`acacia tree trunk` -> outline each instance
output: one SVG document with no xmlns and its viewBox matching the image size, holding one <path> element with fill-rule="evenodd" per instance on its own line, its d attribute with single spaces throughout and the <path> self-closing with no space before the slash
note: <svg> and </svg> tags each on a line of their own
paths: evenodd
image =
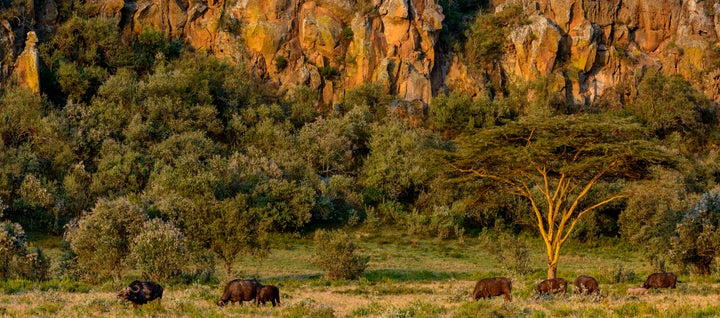
<svg viewBox="0 0 720 318">
<path fill-rule="evenodd" d="M 557 263 L 553 263 L 549 261 L 548 264 L 548 275 L 547 273 L 548 279 L 552 279 L 556 278 L 557 267 Z"/>
</svg>

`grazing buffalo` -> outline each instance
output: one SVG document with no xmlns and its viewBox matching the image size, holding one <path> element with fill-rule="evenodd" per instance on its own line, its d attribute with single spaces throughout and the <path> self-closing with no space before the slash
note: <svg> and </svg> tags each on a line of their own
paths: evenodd
<svg viewBox="0 0 720 318">
<path fill-rule="evenodd" d="M 545 295 L 562 293 L 564 295 L 566 294 L 567 286 L 567 280 L 560 278 L 555 278 L 549 279 L 543 281 L 539 283 L 536 290 L 539 295 Z"/>
<path fill-rule="evenodd" d="M 229 282 L 226 286 L 223 294 L 218 303 L 219 306 L 224 306 L 228 301 L 237 302 L 241 305 L 243 301 L 255 301 L 257 304 L 257 296 L 258 290 L 263 286 L 256 280 L 244 280 L 236 279 Z"/>
<path fill-rule="evenodd" d="M 265 285 L 260 288 L 258 292 L 257 297 L 258 307 L 260 303 L 264 306 L 268 301 L 271 302 L 273 307 L 280 305 L 280 293 L 278 287 L 271 285 Z"/>
<path fill-rule="evenodd" d="M 133 303 L 134 307 L 145 304 L 150 301 L 162 298 L 163 290 L 162 286 L 152 281 L 144 281 L 134 280 L 129 286 L 122 288 L 117 296 Z"/>
<path fill-rule="evenodd" d="M 678 282 L 676 274 L 671 273 L 654 273 L 649 275 L 645 282 L 641 284 L 641 287 L 649 289 L 654 288 L 676 288 L 676 283 Z"/>
<path fill-rule="evenodd" d="M 597 282 L 594 278 L 589 276 L 581 275 L 575 279 L 574 284 L 575 289 L 573 294 L 588 295 L 594 294 L 599 295 L 600 293 L 599 286 Z"/>
<path fill-rule="evenodd" d="M 648 293 L 648 289 L 646 288 L 641 287 L 638 287 L 634 288 L 628 288 L 627 293 L 628 296 L 636 296 L 645 295 Z"/>
<path fill-rule="evenodd" d="M 473 294 L 473 300 L 477 300 L 480 298 L 489 298 L 495 296 L 504 295 L 505 301 L 512 301 L 511 290 L 511 282 L 508 278 L 502 277 L 498 277 L 496 278 L 488 278 L 482 279 L 478 281 L 475 287 Z"/>
</svg>

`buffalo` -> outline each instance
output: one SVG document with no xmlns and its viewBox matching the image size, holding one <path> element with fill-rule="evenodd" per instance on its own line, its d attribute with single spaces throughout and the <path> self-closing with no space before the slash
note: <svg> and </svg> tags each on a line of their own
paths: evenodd
<svg viewBox="0 0 720 318">
<path fill-rule="evenodd" d="M 556 294 L 561 293 L 565 296 L 567 289 L 567 281 L 562 278 L 554 278 L 552 279 L 548 279 L 543 281 L 539 283 L 536 290 L 539 295 L 550 294 Z"/>
<path fill-rule="evenodd" d="M 582 275 L 574 279 L 574 288 L 575 286 L 574 294 L 587 295 L 595 294 L 599 296 L 600 292 L 598 283 L 593 277 Z"/>
<path fill-rule="evenodd" d="M 654 288 L 676 288 L 676 283 L 678 282 L 677 277 L 674 273 L 654 273 L 649 275 L 645 282 L 641 284 L 641 287 L 649 289 Z"/>
<path fill-rule="evenodd" d="M 477 300 L 480 298 L 489 298 L 495 296 L 504 295 L 505 301 L 512 301 L 511 290 L 511 282 L 508 278 L 502 277 L 495 278 L 487 278 L 479 280 L 476 285 L 473 293 L 472 300 Z"/>
<path fill-rule="evenodd" d="M 152 281 L 144 281 L 134 280 L 129 286 L 122 288 L 117 296 L 133 303 L 134 307 L 145 304 L 150 301 L 162 298 L 163 290 L 162 286 Z"/>
<path fill-rule="evenodd" d="M 259 290 L 263 285 L 256 280 L 244 280 L 236 279 L 229 282 L 226 286 L 223 294 L 218 302 L 218 306 L 224 306 L 228 301 L 237 302 L 241 305 L 243 301 L 254 301 L 257 305 L 257 295 Z"/>
<path fill-rule="evenodd" d="M 263 307 L 268 301 L 271 302 L 273 307 L 280 305 L 280 293 L 278 287 L 271 285 L 265 285 L 260 288 L 257 294 L 257 298 L 258 306 L 262 303 Z"/>
</svg>

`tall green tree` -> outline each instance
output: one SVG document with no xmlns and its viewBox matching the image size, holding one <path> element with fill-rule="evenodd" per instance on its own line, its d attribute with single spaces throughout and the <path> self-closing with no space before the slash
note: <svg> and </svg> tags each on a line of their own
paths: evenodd
<svg viewBox="0 0 720 318">
<path fill-rule="evenodd" d="M 382 200 L 389 200 L 393 201 L 403 198 L 412 198 L 418 188 L 422 186 L 429 177 L 429 173 L 423 163 L 425 143 L 429 137 L 428 132 L 422 129 L 412 127 L 407 121 L 391 113 L 381 122 L 377 122 L 371 125 L 371 135 L 368 145 L 370 152 L 364 163 L 361 175 L 367 188 L 373 189 L 379 193 Z"/>
<path fill-rule="evenodd" d="M 720 226 L 720 195 L 716 190 L 704 194 L 697 202 L 696 204 L 685 213 L 682 220 L 676 227 L 676 236 L 672 239 L 670 254 L 676 261 L 684 265 L 692 265 L 700 275 L 710 275 L 713 262 L 718 254 L 720 254 L 720 231 L 717 230 Z"/>
<path fill-rule="evenodd" d="M 544 244 L 549 278 L 555 277 L 563 245 L 570 236 L 581 218 L 600 207 L 624 197 L 624 193 L 612 193 L 605 196 L 590 195 L 597 184 L 602 181 L 617 181 L 638 179 L 646 177 L 648 167 L 658 164 L 670 163 L 670 156 L 650 141 L 648 132 L 631 118 L 590 115 L 556 116 L 548 118 L 526 117 L 506 125 L 480 131 L 476 134 L 458 139 L 456 151 L 444 153 L 444 159 L 452 176 L 463 178 L 470 176 L 481 179 L 487 191 L 508 191 L 530 201 L 531 210 L 527 211 L 533 219 L 539 234 Z"/>
</svg>

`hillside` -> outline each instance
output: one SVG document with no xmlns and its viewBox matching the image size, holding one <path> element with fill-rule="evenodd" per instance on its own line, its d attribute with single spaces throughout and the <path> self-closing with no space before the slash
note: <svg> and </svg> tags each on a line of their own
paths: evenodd
<svg viewBox="0 0 720 318">
<path fill-rule="evenodd" d="M 500 247 L 488 244 L 477 254 L 488 255 L 528 237 L 544 268 L 529 274 L 519 267 L 527 284 L 539 276 L 555 278 L 577 265 L 565 257 L 575 244 L 603 251 L 621 243 L 642 260 L 643 273 L 672 270 L 700 282 L 713 280 L 720 251 L 720 99 L 717 1 L 528 1 L 408 0 L 62 1 L 0 1 L 0 280 L 41 288 L 42 283 L 59 281 L 97 287 L 139 277 L 177 284 L 215 285 L 282 251 L 275 238 L 286 237 L 288 247 L 313 237 L 314 253 L 325 252 L 327 269 L 321 284 L 367 278 L 364 266 L 374 259 L 352 255 L 354 237 L 360 245 L 387 228 L 389 240 L 404 238 L 411 244 L 431 240 L 441 247 L 492 234 Z M 348 264 L 335 261 L 336 254 L 348 255 Z"/>
</svg>

